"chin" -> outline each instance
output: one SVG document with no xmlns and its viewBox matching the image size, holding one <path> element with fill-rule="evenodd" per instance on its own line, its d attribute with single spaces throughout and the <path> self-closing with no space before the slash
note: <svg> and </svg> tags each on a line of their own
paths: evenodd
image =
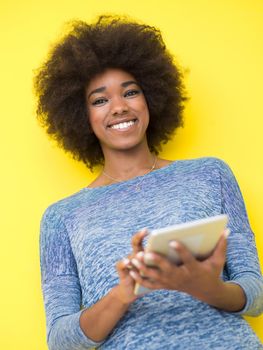
<svg viewBox="0 0 263 350">
<path fill-rule="evenodd" d="M 104 143 L 102 147 L 102 149 L 106 149 L 111 150 L 109 149 L 116 151 L 127 151 L 135 149 L 140 147 L 144 147 L 144 146 L 148 147 L 146 135 L 143 135 L 145 136 L 139 138 L 137 137 L 130 138 L 126 137 L 121 139 L 117 139 L 117 137 L 114 141 L 116 142 L 112 142 L 114 140 L 109 140 L 110 142 Z"/>
<path fill-rule="evenodd" d="M 142 146 L 143 142 L 144 141 L 139 141 L 141 142 L 129 142 L 119 143 L 111 146 L 110 148 L 117 151 L 127 151 L 135 149 L 140 146 Z"/>
</svg>

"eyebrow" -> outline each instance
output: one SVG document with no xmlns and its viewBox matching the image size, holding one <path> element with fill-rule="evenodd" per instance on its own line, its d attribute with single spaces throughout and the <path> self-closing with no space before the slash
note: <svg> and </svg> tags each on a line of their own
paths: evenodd
<svg viewBox="0 0 263 350">
<path fill-rule="evenodd" d="M 103 87 L 100 87 L 91 91 L 88 96 L 88 98 L 93 94 L 99 93 L 104 91 L 106 90 L 106 86 L 101 86 Z M 126 81 L 122 83 L 121 84 L 122 87 L 126 87 L 132 84 L 135 84 L 139 86 L 139 85 L 136 81 L 130 80 L 131 81 Z"/>
</svg>

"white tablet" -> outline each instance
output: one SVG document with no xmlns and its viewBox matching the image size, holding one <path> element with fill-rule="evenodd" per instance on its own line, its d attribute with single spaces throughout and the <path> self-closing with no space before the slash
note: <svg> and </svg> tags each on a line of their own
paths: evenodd
<svg viewBox="0 0 263 350">
<path fill-rule="evenodd" d="M 155 252 L 167 256 L 170 260 L 176 264 L 180 264 L 180 259 L 175 250 L 169 247 L 169 242 L 175 240 L 184 244 L 192 253 L 196 258 L 201 260 L 204 259 L 210 255 L 215 247 L 224 229 L 226 228 L 228 220 L 228 216 L 224 214 L 215 216 L 197 220 L 150 231 L 150 233 L 147 244 L 145 248 L 145 252 Z M 135 294 L 137 295 L 148 292 L 150 290 L 141 286 L 137 283 L 135 287 Z M 154 266 L 153 262 L 149 260 L 145 260 L 145 263 L 150 266 Z"/>
</svg>

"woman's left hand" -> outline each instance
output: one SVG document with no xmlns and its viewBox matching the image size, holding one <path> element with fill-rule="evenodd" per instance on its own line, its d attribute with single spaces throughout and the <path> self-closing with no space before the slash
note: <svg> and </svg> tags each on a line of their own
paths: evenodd
<svg viewBox="0 0 263 350">
<path fill-rule="evenodd" d="M 155 253 L 147 253 L 139 252 L 132 260 L 132 264 L 137 268 L 129 273 L 134 280 L 143 286 L 152 289 L 165 289 L 176 290 L 187 293 L 203 301 L 213 305 L 213 299 L 215 295 L 217 296 L 224 283 L 220 278 L 220 275 L 225 263 L 227 242 L 225 232 L 221 237 L 216 247 L 211 256 L 202 261 L 198 261 L 190 252 L 186 247 L 178 242 L 171 242 L 171 248 L 176 250 L 181 259 L 182 264 L 178 266 L 171 262 L 165 257 Z M 148 254 L 148 258 L 152 260 L 157 268 L 148 267 L 143 263 L 145 254 Z"/>
</svg>

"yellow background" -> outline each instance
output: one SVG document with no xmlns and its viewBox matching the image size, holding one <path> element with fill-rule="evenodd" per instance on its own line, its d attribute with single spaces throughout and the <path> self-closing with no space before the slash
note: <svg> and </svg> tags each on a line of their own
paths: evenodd
<svg viewBox="0 0 263 350">
<path fill-rule="evenodd" d="M 1 162 L 1 246 L 0 264 L 1 287 L 0 348 L 4 350 L 45 350 L 45 322 L 40 285 L 38 245 L 39 235 L 39 222 L 44 209 L 51 203 L 74 192 L 88 184 L 94 176 L 83 165 L 76 162 L 50 142 L 35 120 L 32 87 L 33 70 L 42 62 L 50 45 L 61 33 L 64 22 L 73 18 L 91 21 L 99 14 L 107 12 L 126 14 L 160 28 L 168 47 L 177 57 L 180 63 L 189 70 L 186 80 L 186 85 L 191 96 L 185 115 L 185 128 L 180 130 L 174 140 L 163 148 L 162 156 L 171 159 L 193 158 L 203 156 L 217 156 L 227 161 L 235 173 L 243 193 L 252 227 L 255 232 L 261 263 L 263 262 L 263 162 L 262 157 L 263 141 L 263 109 L 262 105 L 263 59 L 263 2 L 259 0 L 223 0 L 219 1 L 201 0 L 124 1 L 70 0 L 23 1 L 1 0 L 0 5 L 0 68 Z M 263 341 L 263 316 L 255 319 L 248 318 L 249 322 Z"/>
</svg>

